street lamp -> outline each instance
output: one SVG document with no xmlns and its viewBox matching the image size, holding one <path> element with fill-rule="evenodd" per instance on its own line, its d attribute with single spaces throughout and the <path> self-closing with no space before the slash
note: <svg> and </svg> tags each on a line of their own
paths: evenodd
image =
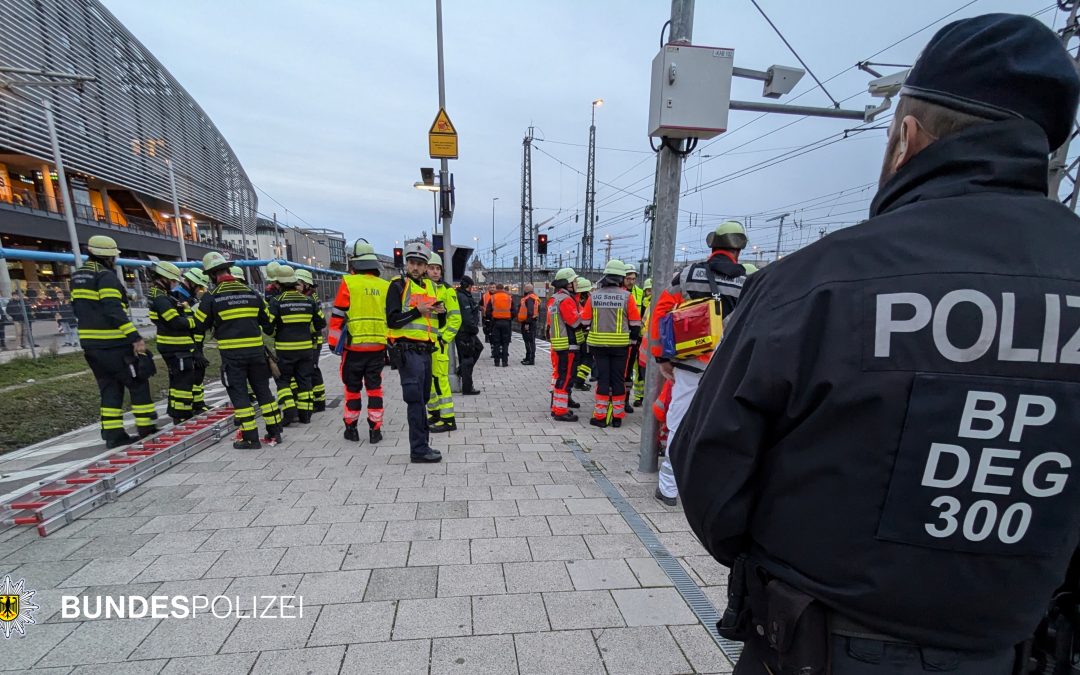
<svg viewBox="0 0 1080 675">
<path fill-rule="evenodd" d="M 492 269 L 496 266 L 495 258 L 496 252 L 495 225 L 495 203 L 500 197 L 493 197 L 492 200 Z"/>
<path fill-rule="evenodd" d="M 440 185 L 433 181 L 432 182 L 420 181 L 414 182 L 413 187 L 419 190 L 431 192 L 433 200 L 434 224 L 434 230 L 437 234 L 439 225 L 438 203 L 438 199 L 437 195 L 441 189 Z"/>
</svg>

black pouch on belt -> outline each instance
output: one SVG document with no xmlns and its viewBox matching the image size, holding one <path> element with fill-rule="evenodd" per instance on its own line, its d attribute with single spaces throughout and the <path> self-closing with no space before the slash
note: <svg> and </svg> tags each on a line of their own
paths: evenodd
<svg viewBox="0 0 1080 675">
<path fill-rule="evenodd" d="M 391 370 L 399 370 L 402 364 L 401 347 L 401 343 L 396 343 L 389 346 L 387 350 L 387 356 Z"/>
<path fill-rule="evenodd" d="M 768 581 L 764 588 L 766 609 L 765 620 L 760 622 L 756 613 L 754 623 L 764 626 L 763 637 L 771 649 L 778 653 L 778 664 L 783 675 L 816 675 L 827 671 L 829 638 L 825 607 L 805 593 L 778 579 L 773 578 Z"/>
</svg>

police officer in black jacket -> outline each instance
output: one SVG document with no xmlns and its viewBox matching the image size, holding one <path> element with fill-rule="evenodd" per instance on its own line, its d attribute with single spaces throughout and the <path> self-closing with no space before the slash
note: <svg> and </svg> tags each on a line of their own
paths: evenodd
<svg viewBox="0 0 1080 675">
<path fill-rule="evenodd" d="M 481 309 L 474 297 L 472 291 L 474 283 L 470 276 L 466 275 L 461 278 L 457 290 L 457 294 L 462 320 L 462 324 L 455 338 L 459 360 L 458 371 L 461 378 L 461 394 L 466 395 L 477 395 L 482 392 L 473 385 L 473 371 L 476 363 L 484 348 L 482 343 L 478 337 L 482 320 Z"/>
<path fill-rule="evenodd" d="M 891 126 L 881 185 L 866 223 L 834 234 L 750 277 L 718 352 L 686 417 L 671 454 L 689 523 L 711 554 L 734 569 L 724 631 L 748 642 L 736 672 L 922 673 L 1011 674 L 1017 646 L 1030 638 L 1078 546 L 1080 529 L 1080 218 L 1047 195 L 1048 153 L 1062 144 L 1072 130 L 1080 86 L 1071 58 L 1048 27 L 1026 16 L 996 14 L 961 20 L 937 32 L 908 76 Z"/>
</svg>

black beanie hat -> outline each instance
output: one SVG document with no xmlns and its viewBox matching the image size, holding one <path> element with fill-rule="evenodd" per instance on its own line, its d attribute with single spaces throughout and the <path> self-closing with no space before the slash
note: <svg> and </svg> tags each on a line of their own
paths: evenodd
<svg viewBox="0 0 1080 675">
<path fill-rule="evenodd" d="M 1031 120 L 1045 131 L 1051 150 L 1059 148 L 1071 133 L 1080 95 L 1080 80 L 1073 60 L 1055 33 L 1038 20 L 1028 16 L 998 13 L 969 18 L 951 23 L 937 32 L 924 49 L 911 70 L 901 91 L 901 95 L 924 100 L 961 112 L 992 120 L 1019 118 Z"/>
</svg>

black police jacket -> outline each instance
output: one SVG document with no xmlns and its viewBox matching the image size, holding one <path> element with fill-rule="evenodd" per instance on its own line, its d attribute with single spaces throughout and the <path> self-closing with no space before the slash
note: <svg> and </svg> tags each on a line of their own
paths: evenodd
<svg viewBox="0 0 1080 675">
<path fill-rule="evenodd" d="M 905 165 L 875 196 L 869 221 L 825 238 L 752 276 L 689 411 L 673 442 L 671 456 L 689 522 L 710 553 L 725 564 L 742 551 L 751 552 L 770 572 L 867 627 L 923 645 L 978 651 L 1007 648 L 1030 637 L 1078 544 L 1080 523 L 1080 218 L 1046 195 L 1047 140 L 1033 123 L 1017 120 L 982 125 L 935 142 Z"/>
<path fill-rule="evenodd" d="M 462 320 L 463 321 L 457 335 L 464 337 L 474 336 L 479 333 L 480 309 L 476 301 L 471 292 L 466 291 L 459 287 L 456 289 Z"/>
</svg>

